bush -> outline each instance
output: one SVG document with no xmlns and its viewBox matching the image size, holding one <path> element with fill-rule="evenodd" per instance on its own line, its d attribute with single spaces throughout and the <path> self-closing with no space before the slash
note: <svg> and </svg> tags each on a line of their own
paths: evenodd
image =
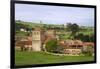
<svg viewBox="0 0 100 69">
<path fill-rule="evenodd" d="M 51 52 L 56 52 L 57 48 L 57 40 L 53 39 L 49 40 L 46 44 L 46 51 Z"/>
<path fill-rule="evenodd" d="M 90 51 L 86 51 L 88 52 L 84 52 L 82 53 L 86 56 L 92 56 L 92 52 Z"/>
<path fill-rule="evenodd" d="M 87 49 L 85 50 L 83 50 L 83 54 L 87 56 L 92 56 L 93 52 L 93 50 L 92 46 L 87 46 Z"/>
</svg>

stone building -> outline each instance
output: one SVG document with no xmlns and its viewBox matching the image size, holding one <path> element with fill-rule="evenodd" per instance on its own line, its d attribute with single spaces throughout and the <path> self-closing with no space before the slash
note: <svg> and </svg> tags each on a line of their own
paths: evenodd
<svg viewBox="0 0 100 69">
<path fill-rule="evenodd" d="M 92 51 L 90 52 L 94 53 L 94 43 L 92 42 L 83 42 L 80 40 L 65 40 L 59 41 L 59 37 L 56 36 L 58 35 L 56 35 L 54 30 L 43 31 L 43 30 L 39 28 L 34 28 L 36 29 L 32 30 L 32 35 L 26 38 L 21 39 L 17 41 L 17 39 L 15 44 L 16 46 L 16 50 L 18 48 L 23 50 L 23 49 L 27 50 L 31 51 L 29 50 L 34 51 L 46 51 L 45 46 L 46 42 L 47 42 L 52 39 L 57 39 L 59 46 L 63 48 L 61 49 L 63 54 L 72 55 L 70 56 L 77 55 L 75 56 L 79 55 L 84 51 Z"/>
<path fill-rule="evenodd" d="M 31 51 L 32 49 L 32 38 L 30 37 L 26 37 L 28 38 L 25 38 L 18 40 L 15 41 L 15 50 L 22 50 L 22 51 L 26 50 Z"/>
<path fill-rule="evenodd" d="M 42 43 L 42 37 L 41 39 L 42 35 L 41 36 L 42 32 L 40 29 L 36 29 L 32 31 L 32 50 L 35 51 L 41 51 Z"/>
<path fill-rule="evenodd" d="M 32 51 L 41 51 L 44 50 L 45 47 L 44 46 L 45 46 L 45 42 L 46 42 L 51 39 L 57 38 L 55 37 L 55 31 L 54 30 L 43 31 L 41 28 L 36 28 L 32 30 L 32 35 L 30 37 L 22 38 L 17 41 L 17 39 L 16 39 L 16 43 L 15 43 L 16 44 L 16 47 L 24 47 L 29 49 L 32 48 Z M 25 42 L 25 43 L 24 42 Z M 29 47 L 29 48 L 28 47 Z"/>
<path fill-rule="evenodd" d="M 70 55 L 78 55 L 83 51 L 81 50 L 83 45 L 82 46 L 82 41 L 76 40 L 67 40 L 65 41 L 60 41 L 59 43 L 61 47 L 62 45 L 63 51 L 63 53 Z"/>
<path fill-rule="evenodd" d="M 81 53 L 89 51 L 94 54 L 94 43 L 92 42 L 83 42 L 80 40 L 68 40 L 64 41 L 60 41 L 59 44 L 63 49 L 63 53 L 70 55 L 80 55 Z"/>
</svg>

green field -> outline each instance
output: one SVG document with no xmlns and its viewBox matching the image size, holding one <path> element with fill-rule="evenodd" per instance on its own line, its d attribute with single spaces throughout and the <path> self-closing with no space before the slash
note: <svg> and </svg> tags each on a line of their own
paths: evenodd
<svg viewBox="0 0 100 69">
<path fill-rule="evenodd" d="M 26 52 L 28 51 L 24 52 L 26 51 L 20 52 L 22 51 L 16 51 L 15 54 L 15 63 L 16 67 L 18 65 L 26 65 L 39 64 L 44 64 L 57 63 L 71 62 L 80 62 L 89 61 L 93 61 L 94 59 L 94 57 L 92 56 L 61 56 L 51 55 L 44 52 Z"/>
</svg>

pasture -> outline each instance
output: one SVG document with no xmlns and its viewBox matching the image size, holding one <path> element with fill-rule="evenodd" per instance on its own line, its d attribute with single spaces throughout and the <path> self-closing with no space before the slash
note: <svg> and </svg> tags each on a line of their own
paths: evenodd
<svg viewBox="0 0 100 69">
<path fill-rule="evenodd" d="M 18 65 L 30 65 L 34 64 L 32 65 L 37 64 L 46 64 L 59 63 L 64 63 L 77 62 L 91 61 L 94 61 L 94 56 L 60 56 L 48 54 L 44 52 L 34 52 L 20 51 L 15 51 L 15 63 L 16 67 Z"/>
</svg>

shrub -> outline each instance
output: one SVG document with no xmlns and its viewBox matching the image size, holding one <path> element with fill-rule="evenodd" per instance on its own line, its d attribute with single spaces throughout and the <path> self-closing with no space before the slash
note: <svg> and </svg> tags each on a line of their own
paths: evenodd
<svg viewBox="0 0 100 69">
<path fill-rule="evenodd" d="M 46 51 L 51 52 L 56 52 L 57 48 L 57 40 L 53 39 L 52 39 L 46 42 Z"/>
</svg>

